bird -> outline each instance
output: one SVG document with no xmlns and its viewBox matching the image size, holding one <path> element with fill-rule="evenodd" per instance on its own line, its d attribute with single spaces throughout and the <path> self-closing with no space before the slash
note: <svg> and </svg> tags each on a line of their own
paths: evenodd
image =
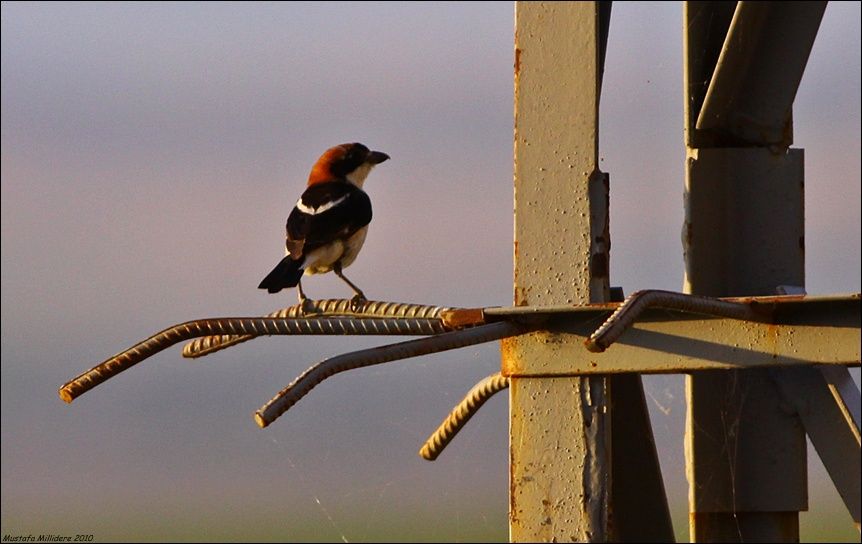
<svg viewBox="0 0 862 544">
<path fill-rule="evenodd" d="M 301 276 L 333 272 L 354 291 L 351 306 L 356 309 L 367 301 L 363 292 L 343 274 L 343 269 L 353 263 L 364 243 L 372 216 L 371 200 L 362 186 L 373 167 L 391 158 L 386 153 L 371 150 L 360 142 L 335 145 L 325 151 L 312 167 L 306 187 L 290 213 L 286 223 L 285 256 L 259 284 L 259 288 L 274 294 L 286 288 L 296 287 L 300 308 L 307 309 L 308 299 L 302 290 Z"/>
</svg>

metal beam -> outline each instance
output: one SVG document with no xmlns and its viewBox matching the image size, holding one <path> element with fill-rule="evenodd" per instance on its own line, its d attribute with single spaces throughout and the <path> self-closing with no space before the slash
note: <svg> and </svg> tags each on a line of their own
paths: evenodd
<svg viewBox="0 0 862 544">
<path fill-rule="evenodd" d="M 792 149 L 785 153 L 774 153 L 767 148 L 710 148 L 690 149 L 686 164 L 686 215 L 683 233 L 683 248 L 686 266 L 686 291 L 694 294 L 718 297 L 773 294 L 778 285 L 803 285 L 805 244 L 804 215 L 804 154 L 802 149 Z"/>
<path fill-rule="evenodd" d="M 613 403 L 611 414 L 613 474 L 611 490 L 611 501 L 614 514 L 612 528 L 614 542 L 675 542 L 675 537 L 647 406 L 641 376 L 634 374 L 621 374 L 611 377 L 611 387 Z"/>
<path fill-rule="evenodd" d="M 821 1 L 750 2 L 741 0 L 737 5 L 696 123 L 697 130 L 713 130 L 734 145 L 745 143 L 764 146 L 776 145 L 787 148 L 792 142 L 792 105 L 817 33 L 827 2 Z"/>
<path fill-rule="evenodd" d="M 685 141 L 688 148 L 695 148 L 713 146 L 717 143 L 714 135 L 710 131 L 696 130 L 696 121 L 700 112 L 719 56 L 736 7 L 736 2 L 720 0 L 708 1 L 684 2 L 684 63 L 683 63 L 686 99 L 684 104 L 685 118 Z"/>
<path fill-rule="evenodd" d="M 608 300 L 608 178 L 598 170 L 598 114 L 602 49 L 607 35 L 602 33 L 602 10 L 598 2 L 517 2 L 516 7 L 515 40 L 515 236 L 514 299 L 516 305 L 577 304 Z M 610 433 L 608 379 L 601 377 L 518 377 L 510 382 L 510 540 L 515 541 L 604 541 L 609 539 Z M 551 358 L 552 352 L 536 350 L 536 358 Z"/>
<path fill-rule="evenodd" d="M 856 441 L 860 442 L 860 419 L 862 419 L 862 398 L 859 387 L 855 383 L 846 368 L 835 368 L 825 367 L 820 369 L 821 373 L 826 381 L 835 401 L 839 407 L 848 424 L 852 428 Z"/>
<path fill-rule="evenodd" d="M 860 467 L 860 436 L 858 426 L 850 416 L 843 398 L 833 396 L 831 385 L 819 368 L 795 368 L 775 370 L 771 375 L 778 387 L 786 404 L 796 410 L 809 437 L 858 528 L 860 521 L 860 495 L 862 495 Z M 847 369 L 832 369 L 843 373 L 850 379 Z M 854 384 L 855 396 L 858 402 L 859 393 Z"/>
<path fill-rule="evenodd" d="M 746 36 L 745 31 L 757 26 L 746 14 L 751 7 L 738 3 L 733 21 L 715 65 L 697 60 L 701 52 L 691 48 L 698 43 L 715 43 L 719 37 L 699 35 L 708 25 L 690 25 L 694 11 L 702 21 L 723 17 L 728 7 L 686 2 L 686 73 L 708 74 L 712 92 L 700 110 L 693 106 L 699 97 L 686 85 L 687 162 L 685 188 L 686 217 L 683 238 L 686 263 L 685 292 L 701 296 L 771 295 L 779 285 L 804 286 L 804 213 L 802 151 L 785 151 L 792 138 L 787 108 L 797 90 L 792 77 L 780 80 L 780 91 L 764 86 L 753 91 L 757 98 L 774 97 L 776 102 L 764 107 L 766 118 L 758 118 L 758 102 L 746 104 L 744 95 L 752 90 L 748 86 L 761 81 L 766 69 L 756 68 L 763 62 L 784 65 L 775 55 L 795 46 L 756 41 L 790 42 L 799 39 L 801 49 L 810 48 L 811 36 L 772 36 L 763 28 Z M 686 459 L 689 484 L 690 532 L 693 541 L 798 541 L 798 512 L 807 509 L 806 439 L 799 417 L 788 412 L 767 370 L 697 372 L 687 377 Z M 787 9 L 786 4 L 768 3 L 767 11 Z M 755 148 L 726 147 L 745 143 L 763 146 Z M 799 54 L 790 62 L 799 64 Z"/>
<path fill-rule="evenodd" d="M 603 353 L 594 353 L 585 349 L 584 343 L 619 305 L 611 303 L 576 306 L 522 307 L 454 310 L 444 313 L 444 321 L 468 325 L 505 320 L 523 321 L 535 329 L 540 323 L 541 329 L 518 338 L 503 339 L 503 374 L 507 376 L 563 376 L 630 372 L 647 373 L 668 373 L 813 365 L 860 365 L 861 294 L 840 296 L 805 296 L 729 297 L 720 300 L 756 307 L 763 321 L 751 321 L 699 315 L 679 310 L 656 308 L 645 310 L 634 325 Z M 547 353 L 549 357 L 537 357 L 537 353 Z"/>
</svg>

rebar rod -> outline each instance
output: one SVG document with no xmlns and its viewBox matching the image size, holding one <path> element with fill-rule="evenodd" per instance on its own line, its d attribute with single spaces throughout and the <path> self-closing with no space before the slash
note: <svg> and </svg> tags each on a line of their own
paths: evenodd
<svg viewBox="0 0 862 544">
<path fill-rule="evenodd" d="M 498 392 L 509 387 L 509 379 L 498 372 L 485 378 L 476 384 L 455 407 L 434 433 L 429 437 L 419 451 L 420 456 L 429 461 L 434 461 L 442 452 L 463 427 L 489 398 Z"/>
<path fill-rule="evenodd" d="M 291 335 L 295 334 L 316 335 L 352 334 L 375 335 L 417 335 L 434 334 L 443 328 L 433 320 L 402 320 L 387 318 L 257 318 L 216 318 L 191 321 L 172 326 L 115 355 L 66 383 L 59 390 L 60 398 L 68 403 L 101 383 L 153 355 L 179 342 L 200 336 L 221 334 L 258 336 L 263 335 Z"/>
<path fill-rule="evenodd" d="M 627 298 L 599 328 L 584 342 L 589 351 L 599 353 L 604 351 L 630 327 L 644 310 L 654 307 L 715 316 L 726 317 L 743 320 L 760 321 L 765 317 L 750 304 L 726 301 L 713 298 L 660 290 L 642 290 L 634 293 Z"/>
<path fill-rule="evenodd" d="M 421 334 L 436 334 L 448 330 L 440 319 L 442 313 L 452 308 L 417 304 L 377 301 L 367 301 L 359 311 L 353 311 L 351 299 L 322 299 L 313 301 L 309 300 L 304 307 L 299 304 L 270 313 L 265 317 L 282 318 L 302 318 L 342 316 L 360 318 L 385 318 L 416 319 L 416 327 L 427 327 L 429 332 Z M 182 354 L 187 358 L 198 358 L 252 339 L 258 335 L 223 335 L 207 336 L 193 340 L 184 346 Z"/>
<path fill-rule="evenodd" d="M 497 322 L 463 330 L 452 331 L 429 337 L 361 350 L 340 355 L 321 361 L 305 371 L 255 413 L 255 421 L 262 428 L 270 424 L 306 395 L 316 386 L 332 375 L 352 369 L 474 345 L 526 333 L 531 329 L 509 322 Z"/>
</svg>

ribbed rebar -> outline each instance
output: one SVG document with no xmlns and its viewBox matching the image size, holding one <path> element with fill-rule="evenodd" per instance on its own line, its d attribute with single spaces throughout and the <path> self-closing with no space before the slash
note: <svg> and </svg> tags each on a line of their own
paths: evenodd
<svg viewBox="0 0 862 544">
<path fill-rule="evenodd" d="M 429 461 L 434 461 L 442 452 L 463 427 L 489 398 L 498 392 L 509 387 L 509 378 L 504 376 L 497 372 L 478 382 L 455 407 L 434 433 L 429 437 L 419 451 L 419 455 Z"/>
<path fill-rule="evenodd" d="M 468 329 L 448 332 L 429 337 L 347 353 L 324 360 L 309 368 L 255 413 L 255 420 L 261 428 L 266 427 L 306 395 L 316 386 L 332 375 L 352 369 L 474 345 L 521 334 L 530 330 L 510 322 L 497 322 Z"/>
<path fill-rule="evenodd" d="M 402 320 L 387 318 L 353 318 L 345 317 L 323 318 L 257 318 L 216 318 L 191 321 L 172 326 L 117 354 L 71 380 L 60 388 L 59 395 L 66 402 L 71 402 L 76 398 L 94 387 L 145 359 L 179 342 L 201 336 L 218 334 L 259 336 L 264 335 L 291 335 L 295 334 L 314 335 L 356 334 L 369 335 L 424 335 L 438 333 L 444 329 L 439 320 Z"/>
<path fill-rule="evenodd" d="M 436 334 L 448 330 L 440 319 L 442 313 L 452 308 L 416 304 L 379 301 L 367 301 L 362 308 L 357 311 L 353 310 L 351 299 L 324 299 L 313 301 L 309 300 L 305 309 L 299 304 L 270 313 L 266 317 L 287 318 L 295 319 L 300 318 L 342 316 L 360 318 L 385 318 L 414 319 L 416 328 L 429 330 L 420 334 Z M 219 335 L 198 338 L 185 345 L 182 353 L 185 358 L 197 358 L 255 338 L 257 335 Z"/>
<path fill-rule="evenodd" d="M 726 301 L 713 298 L 660 290 L 643 290 L 634 293 L 627 298 L 599 328 L 584 342 L 589 351 L 599 353 L 604 351 L 630 327 L 644 310 L 654 307 L 707 315 L 754 321 L 762 320 L 763 315 L 755 310 L 750 304 Z"/>
</svg>

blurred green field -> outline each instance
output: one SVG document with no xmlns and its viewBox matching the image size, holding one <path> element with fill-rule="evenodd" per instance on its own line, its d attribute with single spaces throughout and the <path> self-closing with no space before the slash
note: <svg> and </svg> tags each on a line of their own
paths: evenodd
<svg viewBox="0 0 862 544">
<path fill-rule="evenodd" d="M 274 542 L 294 541 L 317 542 L 508 542 L 507 518 L 503 501 L 495 501 L 494 505 L 477 505 L 472 512 L 447 511 L 443 512 L 414 511 L 394 512 L 374 512 L 372 517 L 357 511 L 347 515 L 330 511 L 322 523 L 320 514 L 328 511 L 322 504 L 306 512 L 279 513 L 276 504 L 255 511 L 208 513 L 193 511 L 177 512 L 173 515 L 163 512 L 130 512 L 123 518 L 90 520 L 74 519 L 74 508 L 61 514 L 72 514 L 70 518 L 43 512 L 22 512 L 8 516 L 4 511 L 2 534 L 56 534 L 60 535 L 93 534 L 95 542 L 118 541 L 158 542 L 162 541 L 195 542 L 201 541 Z M 824 512 L 801 514 L 801 542 L 859 542 L 859 536 L 847 511 L 834 509 Z M 688 541 L 687 514 L 675 507 L 674 524 L 678 543 Z"/>
</svg>

